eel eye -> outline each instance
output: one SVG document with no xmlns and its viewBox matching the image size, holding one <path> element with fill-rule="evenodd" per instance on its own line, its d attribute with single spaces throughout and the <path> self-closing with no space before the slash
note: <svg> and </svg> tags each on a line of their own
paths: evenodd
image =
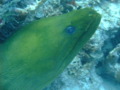
<svg viewBox="0 0 120 90">
<path fill-rule="evenodd" d="M 73 26 L 69 26 L 65 29 L 67 33 L 72 34 L 74 33 L 76 28 Z"/>
</svg>

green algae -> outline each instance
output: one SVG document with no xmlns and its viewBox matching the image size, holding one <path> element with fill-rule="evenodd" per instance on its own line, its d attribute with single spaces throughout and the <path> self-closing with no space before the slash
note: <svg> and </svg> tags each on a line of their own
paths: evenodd
<svg viewBox="0 0 120 90">
<path fill-rule="evenodd" d="M 65 68 L 72 60 L 79 51 L 83 46 L 90 38 L 96 30 L 100 22 L 101 16 L 93 10 L 88 8 L 85 9 L 77 10 L 63 15 L 46 18 L 40 19 L 42 20 L 35 21 L 27 25 L 20 30 L 11 37 L 4 43 L 0 45 L 0 88 L 4 90 L 41 90 L 46 86 L 52 82 Z M 65 29 L 70 26 L 76 27 L 75 28 L 75 32 L 73 33 L 67 33 Z"/>
</svg>

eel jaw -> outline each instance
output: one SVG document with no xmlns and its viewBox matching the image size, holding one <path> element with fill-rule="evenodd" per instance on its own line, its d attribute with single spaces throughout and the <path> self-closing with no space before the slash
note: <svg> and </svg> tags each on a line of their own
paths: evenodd
<svg viewBox="0 0 120 90">
<path fill-rule="evenodd" d="M 82 48 L 85 44 L 88 40 L 89 42 L 89 40 L 91 37 L 95 32 L 100 22 L 101 18 L 100 14 L 98 14 L 94 17 L 96 18 L 92 20 L 86 28 L 86 29 L 83 33 L 83 35 L 82 33 L 76 42 L 67 55 L 64 56 L 64 58 L 63 62 L 64 60 L 63 64 L 64 62 L 66 66 L 72 61 L 75 55 L 77 55 L 77 53 L 78 53 L 81 48 L 82 50 Z M 62 63 L 61 66 L 59 67 L 62 67 Z"/>
</svg>

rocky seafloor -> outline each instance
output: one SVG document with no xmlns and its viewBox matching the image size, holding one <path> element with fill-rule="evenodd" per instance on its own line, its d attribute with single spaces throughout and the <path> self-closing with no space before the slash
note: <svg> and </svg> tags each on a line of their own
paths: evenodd
<svg viewBox="0 0 120 90">
<path fill-rule="evenodd" d="M 43 90 L 120 90 L 120 37 L 120 0 L 1 0 L 0 3 L 0 42 L 2 42 L 8 38 L 17 30 L 22 26 L 34 20 L 55 15 L 58 15 L 69 12 L 73 10 L 80 9 L 78 8 L 90 7 L 94 9 L 103 16 L 100 24 L 97 30 L 93 36 L 89 41 L 82 49 L 70 64 L 58 78 L 50 85 Z"/>
</svg>

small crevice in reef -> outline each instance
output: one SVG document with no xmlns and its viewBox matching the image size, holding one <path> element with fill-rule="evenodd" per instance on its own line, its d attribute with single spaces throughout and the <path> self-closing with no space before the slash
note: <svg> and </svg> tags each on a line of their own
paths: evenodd
<svg viewBox="0 0 120 90">
<path fill-rule="evenodd" d="M 103 53 L 104 51 L 104 57 L 106 57 L 112 49 L 114 49 L 116 46 L 117 45 L 120 43 L 120 37 L 119 39 L 120 35 L 120 28 L 116 28 L 117 32 L 109 32 L 111 31 L 105 32 L 108 34 L 109 38 L 110 39 L 106 39 L 104 42 L 104 45 L 102 47 Z M 110 30 L 113 31 L 115 30 Z"/>
<path fill-rule="evenodd" d="M 108 32 L 107 33 L 109 37 L 109 39 L 105 40 L 104 44 L 102 48 L 102 50 L 104 53 L 104 58 L 103 56 L 102 60 L 98 61 L 98 63 L 96 65 L 96 73 L 103 78 L 103 79 L 112 83 L 117 83 L 115 84 L 120 85 L 120 73 L 119 75 L 120 71 L 120 66 L 119 68 L 120 62 L 120 37 L 119 39 L 120 33 L 120 28 L 116 28 L 116 32 L 112 32 L 114 31 L 112 29 L 110 33 L 110 31 Z"/>
</svg>

